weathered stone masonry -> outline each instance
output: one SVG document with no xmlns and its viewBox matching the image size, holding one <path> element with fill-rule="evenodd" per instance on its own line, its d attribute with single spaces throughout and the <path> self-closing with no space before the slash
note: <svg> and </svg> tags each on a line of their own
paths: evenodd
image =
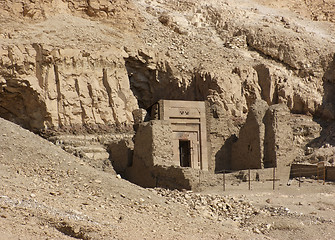
<svg viewBox="0 0 335 240">
<path fill-rule="evenodd" d="M 193 176 L 201 171 L 208 171 L 207 133 L 206 126 L 205 103 L 201 102 L 162 100 L 151 108 L 151 117 L 157 119 L 141 123 L 137 127 L 137 131 L 135 137 L 135 143 L 133 161 L 132 166 L 126 170 L 125 177 L 135 183 L 145 187 L 151 187 L 158 186 L 174 188 L 183 188 L 188 189 L 194 187 Z M 145 118 L 144 114 L 138 111 L 137 116 L 141 116 Z"/>
<path fill-rule="evenodd" d="M 285 104 L 276 104 L 269 107 L 265 101 L 261 100 L 257 100 L 249 112 L 246 122 L 240 131 L 239 137 L 236 143 L 234 145 L 233 143 L 231 165 L 233 170 L 248 169 L 259 169 L 276 167 L 278 172 L 277 176 L 282 181 L 288 180 L 289 176 L 289 170 L 294 156 L 292 144 L 293 142 L 293 133 L 290 124 L 290 115 L 289 110 Z"/>
<path fill-rule="evenodd" d="M 205 102 L 161 100 L 159 103 L 159 119 L 168 121 L 171 123 L 171 127 L 173 134 L 172 138 L 174 158 L 174 164 L 187 167 L 191 167 L 197 169 L 208 170 L 207 134 L 206 125 Z"/>
</svg>

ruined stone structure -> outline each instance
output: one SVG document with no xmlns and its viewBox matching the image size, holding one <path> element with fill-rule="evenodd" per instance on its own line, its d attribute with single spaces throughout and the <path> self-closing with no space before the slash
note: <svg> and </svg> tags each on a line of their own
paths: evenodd
<svg viewBox="0 0 335 240">
<path fill-rule="evenodd" d="M 134 153 L 132 166 L 126 169 L 125 174 L 126 178 L 135 183 L 145 187 L 153 187 L 157 186 L 175 188 L 183 188 L 187 189 L 194 188 L 194 175 L 200 176 L 199 171 L 208 171 L 207 133 L 206 126 L 205 102 L 185 101 L 161 100 L 151 107 L 151 116 L 152 120 L 145 122 L 146 117 L 141 110 L 136 110 L 134 114 L 134 119 L 136 119 L 136 129 Z"/>
<path fill-rule="evenodd" d="M 208 161 L 229 161 L 230 168 L 223 169 L 230 171 L 253 169 L 261 171 L 257 173 L 264 179 L 273 175 L 272 168 L 276 168 L 276 178 L 285 183 L 289 177 L 290 165 L 295 156 L 292 145 L 293 137 L 289 110 L 285 104 L 277 104 L 270 106 L 264 100 L 257 100 L 250 108 L 246 122 L 240 130 L 238 137 L 231 143 L 231 155 L 226 154 L 217 159 L 212 157 L 218 153 L 211 151 L 208 156 L 207 145 L 206 110 L 204 102 L 161 100 L 148 109 L 150 114 L 146 115 L 144 110 L 136 110 L 134 117 L 137 122 L 133 162 L 132 166 L 125 171 L 125 177 L 131 181 L 142 186 L 149 187 L 159 186 L 163 187 L 188 189 L 207 184 L 215 178 L 214 173 L 208 166 L 217 164 Z M 150 117 L 154 120 L 144 121 Z M 223 157 L 230 157 L 227 159 L 220 159 Z M 221 147 L 225 144 L 222 140 Z"/>
<path fill-rule="evenodd" d="M 290 118 L 289 109 L 283 104 L 276 104 L 269 107 L 265 101 L 261 100 L 257 100 L 252 106 L 247 118 L 246 122 L 240 131 L 239 138 L 232 148 L 232 159 L 231 165 L 233 170 L 250 169 L 277 168 L 277 175 L 280 180 L 284 182 L 288 180 L 290 168 L 294 155 L 292 144 L 293 140 L 293 133 L 290 124 Z"/>
<path fill-rule="evenodd" d="M 232 169 L 236 170 L 245 169 L 259 169 L 263 167 L 263 149 L 264 141 L 265 127 L 263 123 L 263 119 L 268 107 L 267 102 L 260 100 L 255 102 L 252 106 L 247 118 L 246 122 L 241 129 L 239 135 L 238 141 L 233 145 L 232 152 L 232 156 L 231 165 Z"/>
<path fill-rule="evenodd" d="M 221 161 L 221 169 L 216 172 L 235 172 L 240 170 L 255 169 L 260 179 L 267 179 L 272 176 L 272 168 L 276 167 L 276 177 L 285 183 L 289 176 L 290 165 L 296 154 L 292 148 L 293 135 L 289 110 L 284 104 L 276 104 L 269 107 L 266 101 L 258 100 L 250 107 L 248 116 L 237 137 L 233 134 L 234 138 L 228 146 L 217 133 L 225 134 L 224 130 L 226 126 L 222 113 L 216 119 L 210 106 L 206 106 L 205 102 L 193 101 L 161 100 L 146 110 L 140 109 L 133 110 L 134 126 L 136 133 L 132 141 L 131 136 L 118 138 L 114 134 L 112 140 L 105 137 L 94 138 L 90 143 L 87 135 L 83 143 L 73 140 L 54 138 L 58 142 L 62 142 L 64 149 L 77 155 L 92 159 L 91 164 L 99 168 L 106 168 L 104 162 L 109 161 L 118 174 L 134 183 L 146 187 L 162 187 L 182 189 L 193 189 L 214 184 L 221 175 L 213 173 L 218 169 L 214 169 L 210 166 L 218 166 Z M 222 149 L 228 152 L 221 154 Z"/>
</svg>

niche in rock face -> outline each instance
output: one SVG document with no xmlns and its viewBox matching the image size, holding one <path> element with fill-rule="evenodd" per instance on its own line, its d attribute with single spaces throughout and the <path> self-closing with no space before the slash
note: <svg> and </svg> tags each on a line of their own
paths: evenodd
<svg viewBox="0 0 335 240">
<path fill-rule="evenodd" d="M 146 109 L 161 99 L 174 100 L 203 101 L 207 99 L 211 88 L 213 89 L 213 82 L 210 74 L 190 73 L 187 79 L 181 80 L 176 77 L 170 67 L 167 63 L 162 63 L 155 65 L 149 63 L 145 63 L 133 57 L 131 57 L 126 59 L 126 67 L 130 83 L 130 87 L 138 101 L 139 107 Z"/>
<path fill-rule="evenodd" d="M 47 115 L 45 105 L 40 101 L 39 101 L 37 93 L 30 88 L 27 84 L 22 83 L 19 81 L 10 81 L 6 83 L 0 84 L 0 117 L 15 123 L 23 127 L 32 131 L 38 131 L 44 128 L 44 124 Z"/>
<path fill-rule="evenodd" d="M 130 87 L 133 93 L 137 99 L 140 108 L 146 109 L 161 99 L 183 99 L 182 94 L 182 90 L 178 86 L 177 82 L 174 78 L 169 72 L 169 68 L 156 66 L 152 66 L 137 59 L 133 58 L 127 58 L 126 61 L 126 67 L 130 83 Z M 161 68 L 165 68 L 164 70 Z"/>
</svg>

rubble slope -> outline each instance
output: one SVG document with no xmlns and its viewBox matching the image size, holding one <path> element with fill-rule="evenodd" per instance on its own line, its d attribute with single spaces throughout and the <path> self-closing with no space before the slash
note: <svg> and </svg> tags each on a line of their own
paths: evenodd
<svg viewBox="0 0 335 240">
<path fill-rule="evenodd" d="M 143 189 L 126 181 L 111 173 L 100 171 L 38 136 L 10 122 L 0 118 L 0 233 L 3 239 L 154 239 L 290 239 L 294 236 L 300 239 L 308 239 L 312 238 L 327 239 L 334 234 L 333 204 L 334 186 L 328 184 L 322 188 L 315 186 L 306 190 L 297 191 L 294 185 L 290 191 L 299 194 L 294 201 L 279 190 L 269 192 L 263 189 L 260 193 L 256 190 L 234 194 L 234 190 L 223 194 L 221 189 L 211 194 L 198 193 L 174 191 L 162 189 Z M 310 195 L 305 193 L 314 194 L 316 190 L 318 192 L 312 204 L 308 204 Z M 291 211 L 287 206 L 292 207 L 296 211 Z M 247 189 L 246 185 L 241 184 L 242 188 Z M 245 195 L 252 195 L 249 200 Z M 270 203 L 270 197 L 274 202 Z"/>
</svg>

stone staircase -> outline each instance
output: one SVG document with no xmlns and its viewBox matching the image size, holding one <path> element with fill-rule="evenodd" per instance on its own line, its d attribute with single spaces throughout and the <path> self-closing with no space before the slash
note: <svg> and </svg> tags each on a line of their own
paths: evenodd
<svg viewBox="0 0 335 240">
<path fill-rule="evenodd" d="M 102 169 L 106 171 L 110 171 L 114 172 L 110 159 L 110 153 L 108 152 L 108 148 L 110 144 L 118 142 L 125 139 L 131 139 L 134 135 L 131 133 L 124 133 L 120 134 L 97 134 L 75 135 L 59 135 L 50 137 L 47 139 L 56 145 L 59 146 L 67 152 L 81 158 L 92 166 L 96 168 Z"/>
</svg>

